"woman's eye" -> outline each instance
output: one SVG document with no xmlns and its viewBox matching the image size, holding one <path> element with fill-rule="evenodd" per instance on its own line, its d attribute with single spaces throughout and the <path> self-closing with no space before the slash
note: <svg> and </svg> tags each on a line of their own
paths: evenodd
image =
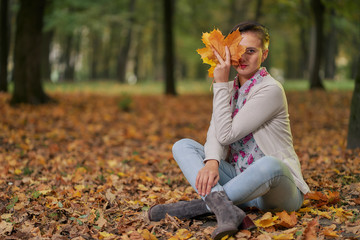
<svg viewBox="0 0 360 240">
<path fill-rule="evenodd" d="M 248 49 L 247 52 L 248 54 L 252 54 L 256 52 L 254 49 Z"/>
</svg>

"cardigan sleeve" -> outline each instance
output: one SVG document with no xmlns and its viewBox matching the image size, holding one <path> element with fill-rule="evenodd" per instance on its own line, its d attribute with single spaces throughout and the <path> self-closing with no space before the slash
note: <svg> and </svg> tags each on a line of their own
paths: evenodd
<svg viewBox="0 0 360 240">
<path fill-rule="evenodd" d="M 265 123 L 273 118 L 285 105 L 282 90 L 278 85 L 274 84 L 262 85 L 260 88 L 254 89 L 254 92 L 249 93 L 246 104 L 242 107 L 234 118 L 231 117 L 231 109 L 229 103 L 230 94 L 228 88 L 225 84 L 214 84 L 213 115 L 214 126 L 216 138 L 221 145 L 228 145 L 242 138 L 255 131 Z"/>
<path fill-rule="evenodd" d="M 219 143 L 216 137 L 214 125 L 212 117 L 210 124 L 210 126 L 207 133 L 207 137 L 205 145 L 204 144 L 205 157 L 204 161 L 211 160 L 209 159 L 214 159 L 218 161 L 225 160 L 227 153 L 227 148 Z"/>
</svg>

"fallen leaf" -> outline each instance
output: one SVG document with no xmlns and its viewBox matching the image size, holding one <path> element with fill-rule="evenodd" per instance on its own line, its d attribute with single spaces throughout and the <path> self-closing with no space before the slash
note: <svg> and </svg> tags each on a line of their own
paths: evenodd
<svg viewBox="0 0 360 240">
<path fill-rule="evenodd" d="M 11 232 L 13 228 L 13 224 L 9 222 L 3 221 L 0 224 L 0 234 L 2 235 L 6 235 L 4 234 L 9 233 Z"/>
<path fill-rule="evenodd" d="M 253 222 L 255 223 L 257 227 L 261 227 L 266 228 L 272 226 L 276 224 L 275 221 L 280 217 L 276 216 L 272 217 L 272 216 L 271 212 L 267 212 L 259 219 Z"/>
<path fill-rule="evenodd" d="M 156 236 L 152 234 L 146 229 L 145 229 L 143 230 L 142 230 L 141 234 L 144 239 L 147 240 L 157 240 Z"/>
<path fill-rule="evenodd" d="M 277 224 L 278 224 L 285 227 L 290 228 L 294 227 L 297 223 L 297 217 L 295 213 L 296 212 L 291 212 L 290 216 L 286 211 L 283 211 L 275 214 L 280 218 L 277 220 Z"/>
<path fill-rule="evenodd" d="M 273 239 L 279 240 L 283 240 L 294 239 L 294 238 L 293 234 L 282 234 L 284 233 L 281 234 L 272 236 Z"/>
<path fill-rule="evenodd" d="M 316 218 L 309 222 L 304 232 L 304 240 L 316 240 L 317 238 L 317 236 L 316 231 L 317 233 L 319 223 L 317 218 Z"/>
<path fill-rule="evenodd" d="M 335 237 L 337 238 L 341 236 L 338 235 L 338 231 L 333 231 L 336 229 L 336 225 L 334 224 L 330 225 L 332 226 L 324 227 L 324 228 L 322 232 L 325 236 L 330 237 Z"/>
<path fill-rule="evenodd" d="M 266 234 L 262 234 L 260 235 L 255 239 L 260 240 L 270 240 L 273 238 L 269 235 Z"/>
</svg>

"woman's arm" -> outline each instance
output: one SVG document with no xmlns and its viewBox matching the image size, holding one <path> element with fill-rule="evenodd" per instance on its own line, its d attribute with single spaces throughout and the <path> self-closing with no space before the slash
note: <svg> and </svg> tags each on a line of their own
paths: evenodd
<svg viewBox="0 0 360 240">
<path fill-rule="evenodd" d="M 218 162 L 221 160 L 225 160 L 227 153 L 227 147 L 220 144 L 216 136 L 216 135 L 213 117 L 212 117 L 209 128 L 207 133 L 207 137 L 206 142 L 204 146 L 205 157 L 204 162 L 208 160 L 214 159 L 218 161 Z"/>
<path fill-rule="evenodd" d="M 278 86 L 274 84 L 264 86 L 251 96 L 247 100 L 246 104 L 242 107 L 234 118 L 231 117 L 231 109 L 229 103 L 229 95 L 228 86 L 223 83 L 214 83 L 213 116 L 214 126 L 218 142 L 223 145 L 228 145 L 236 141 L 257 130 L 261 126 L 271 119 L 284 108 L 284 95 L 282 89 Z"/>
</svg>

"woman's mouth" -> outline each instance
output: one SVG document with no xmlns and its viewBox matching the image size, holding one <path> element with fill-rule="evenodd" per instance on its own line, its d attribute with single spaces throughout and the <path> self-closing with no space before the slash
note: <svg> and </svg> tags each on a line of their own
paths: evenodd
<svg viewBox="0 0 360 240">
<path fill-rule="evenodd" d="M 247 65 L 241 64 L 240 63 L 240 68 L 243 69 L 245 69 Z"/>
</svg>

